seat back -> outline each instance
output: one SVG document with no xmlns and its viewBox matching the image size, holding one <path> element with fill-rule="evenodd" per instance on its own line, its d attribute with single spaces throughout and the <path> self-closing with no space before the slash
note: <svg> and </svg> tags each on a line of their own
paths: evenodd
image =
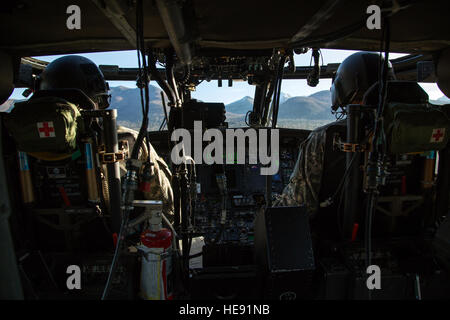
<svg viewBox="0 0 450 320">
<path fill-rule="evenodd" d="M 96 174 L 95 155 L 91 136 L 87 135 L 84 126 L 84 121 L 79 110 L 79 105 L 90 102 L 81 96 L 80 100 L 74 99 L 75 103 L 69 102 L 63 97 L 52 95 L 47 92 L 37 92 L 33 97 L 26 101 L 16 103 L 11 112 L 7 115 L 5 123 L 9 134 L 15 144 L 19 166 L 19 176 L 22 198 L 22 203 L 30 221 L 37 222 L 34 231 L 36 244 L 43 250 L 66 250 L 86 237 L 86 231 L 81 238 L 82 231 L 90 227 L 88 223 L 98 219 L 96 206 L 100 204 L 99 199 L 99 181 Z M 66 97 L 74 96 L 78 94 L 75 90 L 62 90 Z M 92 198 L 94 188 L 96 192 L 96 199 Z M 74 241 L 75 234 L 79 240 Z"/>
<path fill-rule="evenodd" d="M 443 150 L 448 145 L 450 126 L 448 112 L 444 106 L 438 106 L 430 104 L 426 93 L 416 82 L 402 81 L 387 81 L 386 102 L 383 117 L 384 123 L 383 127 L 386 141 L 386 153 L 385 166 L 382 170 L 385 174 L 385 184 L 379 187 L 380 192 L 377 205 L 377 212 L 374 218 L 374 233 L 380 235 L 386 234 L 393 235 L 413 235 L 421 232 L 421 228 L 432 220 L 432 210 L 433 202 L 432 189 L 435 179 L 436 151 Z M 364 104 L 375 108 L 378 104 L 379 98 L 379 83 L 375 83 L 364 95 Z"/>
</svg>

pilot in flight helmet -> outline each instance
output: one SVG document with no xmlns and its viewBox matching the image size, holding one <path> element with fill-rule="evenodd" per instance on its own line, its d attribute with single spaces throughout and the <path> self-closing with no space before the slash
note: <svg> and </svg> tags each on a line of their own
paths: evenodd
<svg viewBox="0 0 450 320">
<path fill-rule="evenodd" d="M 353 103 L 359 103 L 363 101 L 363 95 L 368 89 L 370 87 L 379 80 L 380 64 L 384 62 L 384 58 L 377 53 L 365 52 L 357 52 L 346 58 L 340 65 L 333 79 L 332 85 L 330 89 L 331 91 L 332 109 L 335 110 L 348 104 Z M 395 78 L 390 61 L 388 64 L 388 80 L 394 80 Z"/>
<path fill-rule="evenodd" d="M 97 105 L 98 109 L 105 109 L 109 107 L 110 94 L 108 94 L 109 86 L 104 77 L 103 74 L 96 64 L 89 59 L 78 55 L 69 55 L 57 59 L 50 63 L 41 74 L 39 90 L 67 89 L 71 88 L 80 89 L 84 93 Z"/>
</svg>

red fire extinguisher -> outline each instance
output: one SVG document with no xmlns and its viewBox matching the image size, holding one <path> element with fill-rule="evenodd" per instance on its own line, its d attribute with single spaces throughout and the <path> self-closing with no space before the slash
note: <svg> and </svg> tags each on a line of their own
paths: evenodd
<svg viewBox="0 0 450 320">
<path fill-rule="evenodd" d="M 141 294 L 144 299 L 153 300 L 173 300 L 172 261 L 172 246 L 173 236 L 170 230 L 162 227 L 161 220 L 161 213 L 158 212 L 153 214 L 150 220 L 150 228 L 141 233 L 141 241 L 142 245 L 138 247 L 142 254 L 141 285 Z"/>
</svg>

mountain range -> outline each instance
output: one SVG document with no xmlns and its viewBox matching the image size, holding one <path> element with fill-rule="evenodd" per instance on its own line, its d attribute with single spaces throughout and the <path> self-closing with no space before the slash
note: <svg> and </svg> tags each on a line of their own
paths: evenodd
<svg viewBox="0 0 450 320">
<path fill-rule="evenodd" d="M 330 113 L 331 99 L 331 95 L 329 90 L 323 90 L 307 96 L 291 96 L 285 93 L 281 93 L 278 120 L 279 127 L 299 127 L 307 129 L 312 126 L 320 125 L 334 120 L 334 116 Z M 111 88 L 111 108 L 117 109 L 118 113 L 118 124 L 137 129 L 139 128 L 142 117 L 140 94 L 139 88 L 130 88 L 121 86 Z M 245 126 L 244 119 L 247 112 L 253 109 L 253 98 L 246 95 L 245 97 L 226 105 L 226 117 L 230 127 Z M 164 115 L 161 98 L 161 90 L 157 87 L 150 85 L 149 95 L 150 101 L 149 107 L 150 121 L 150 130 L 157 130 L 164 119 Z M 0 112 L 8 111 L 13 107 L 14 100 L 10 99 L 0 106 Z M 450 103 L 450 99 L 444 96 L 436 100 L 430 100 L 431 103 L 438 104 L 445 104 Z"/>
</svg>

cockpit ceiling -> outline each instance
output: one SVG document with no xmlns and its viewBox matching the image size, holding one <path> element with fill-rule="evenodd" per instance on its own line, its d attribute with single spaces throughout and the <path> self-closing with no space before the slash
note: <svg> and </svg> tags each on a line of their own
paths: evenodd
<svg viewBox="0 0 450 320">
<path fill-rule="evenodd" d="M 124 16 L 120 21 L 135 30 L 136 22 L 136 13 L 134 7 L 127 5 L 135 1 L 125 0 L 110 1 L 80 0 L 43 0 L 39 1 L 25 0 L 3 1 L 0 10 L 1 49 L 23 56 L 31 56 L 85 52 L 124 50 L 134 49 L 133 45 L 99 7 L 98 3 L 106 4 L 109 10 Z M 291 40 L 314 15 L 332 5 L 336 1 L 324 0 L 277 0 L 273 1 L 261 0 L 186 0 L 176 2 L 184 4 L 183 14 L 185 26 L 189 32 L 183 40 L 190 41 L 194 53 L 210 48 L 221 48 L 245 50 L 265 49 L 291 46 Z M 450 0 L 420 1 L 398 1 L 401 7 L 407 7 L 394 14 L 391 20 L 391 51 L 412 53 L 435 51 L 450 46 Z M 380 50 L 381 30 L 368 30 L 364 24 L 368 16 L 365 9 L 371 4 L 380 2 L 368 0 L 343 0 L 338 2 L 330 17 L 311 30 L 310 34 L 301 40 L 300 44 L 325 48 L 357 50 Z M 156 48 L 164 48 L 170 46 L 170 41 L 154 0 L 144 0 L 144 35 L 148 44 Z M 81 30 L 70 30 L 66 27 L 67 7 L 74 4 L 81 8 Z M 334 40 L 326 37 L 359 24 L 363 26 L 351 34 Z M 114 1 L 120 5 L 113 7 Z"/>
</svg>

